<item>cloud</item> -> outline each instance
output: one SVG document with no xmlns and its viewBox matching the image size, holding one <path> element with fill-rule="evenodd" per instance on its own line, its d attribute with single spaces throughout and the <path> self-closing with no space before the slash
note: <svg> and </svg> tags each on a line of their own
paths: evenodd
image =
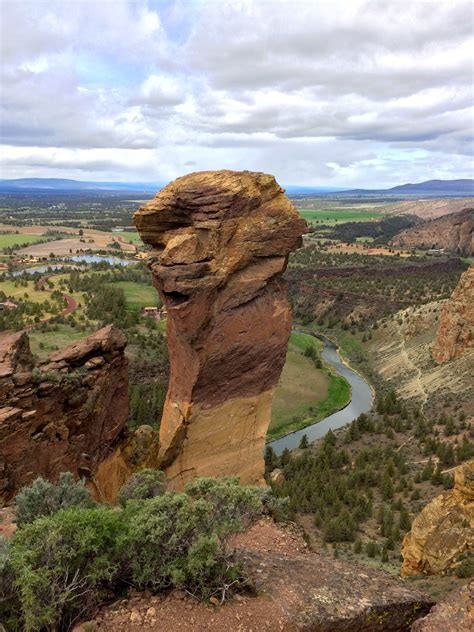
<svg viewBox="0 0 474 632">
<path fill-rule="evenodd" d="M 472 174 L 472 47 L 473 19 L 470 1 L 394 3 L 366 0 L 321 2 L 266 0 L 122 0 L 28 1 L 4 0 L 2 7 L 2 59 L 4 65 L 1 106 L 1 131 L 7 149 L 3 171 L 8 175 L 22 168 L 36 175 L 52 170 L 63 175 L 97 169 L 112 178 L 164 179 L 178 176 L 191 168 L 252 168 L 276 173 L 286 183 L 381 186 L 450 174 L 454 177 Z M 21 151 L 21 164 L 14 148 Z"/>
</svg>

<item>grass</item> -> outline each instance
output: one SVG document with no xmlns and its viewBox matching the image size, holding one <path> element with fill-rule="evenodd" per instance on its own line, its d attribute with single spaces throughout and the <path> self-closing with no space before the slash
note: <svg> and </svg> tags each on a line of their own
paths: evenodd
<svg viewBox="0 0 474 632">
<path fill-rule="evenodd" d="M 358 222 L 382 219 L 384 215 L 382 213 L 375 210 L 370 211 L 366 210 L 332 210 L 298 209 L 303 218 L 314 222 L 317 221 L 321 223 L 329 225 L 342 224 L 348 222 Z"/>
<path fill-rule="evenodd" d="M 129 231 L 124 231 L 122 232 L 114 233 L 115 236 L 117 236 L 121 237 L 126 241 L 130 243 L 141 245 L 143 245 L 143 243 L 138 233 L 137 232 Z"/>
<path fill-rule="evenodd" d="M 0 282 L 0 291 L 3 291 L 7 297 L 11 297 L 13 300 L 23 298 L 26 292 L 28 295 L 28 300 L 41 303 L 47 300 L 50 300 L 50 296 L 48 292 L 42 291 L 38 291 L 34 289 L 34 283 L 29 280 L 27 286 L 21 286 L 15 287 L 15 281 L 11 280 L 5 280 Z"/>
<path fill-rule="evenodd" d="M 271 422 L 267 435 L 268 441 L 282 437 L 321 420 L 345 406 L 350 400 L 350 384 L 328 366 L 317 370 L 312 360 L 303 355 L 304 350 L 309 346 L 313 346 L 320 352 L 324 346 L 320 340 L 306 336 L 302 334 L 293 333 L 290 338 L 290 342 L 285 365 L 273 401 Z"/>
<path fill-rule="evenodd" d="M 110 284 L 114 287 L 117 287 L 123 289 L 125 296 L 127 310 L 132 311 L 149 306 L 157 306 L 161 303 L 157 292 L 153 286 L 142 283 L 131 281 L 121 281 Z"/>
<path fill-rule="evenodd" d="M 0 234 L 0 249 L 8 248 L 16 245 L 20 247 L 44 241 L 48 238 L 44 235 L 37 235 L 23 234 L 9 233 L 7 234 Z"/>
<path fill-rule="evenodd" d="M 69 325 L 62 325 L 57 325 L 57 330 L 53 331 L 42 332 L 39 330 L 34 330 L 29 333 L 30 345 L 32 351 L 39 359 L 44 359 L 51 353 L 56 350 L 67 346 L 91 334 L 93 330 L 80 331 L 76 328 Z"/>
</svg>

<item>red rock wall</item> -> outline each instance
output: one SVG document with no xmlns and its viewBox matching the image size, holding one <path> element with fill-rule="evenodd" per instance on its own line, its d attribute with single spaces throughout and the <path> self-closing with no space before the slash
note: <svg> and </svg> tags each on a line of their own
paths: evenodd
<svg viewBox="0 0 474 632">
<path fill-rule="evenodd" d="M 270 418 L 272 395 L 283 366 L 291 327 L 291 312 L 287 297 L 286 284 L 282 278 L 289 252 L 299 246 L 306 226 L 273 177 L 260 173 L 221 171 L 191 174 L 175 180 L 135 214 L 135 222 L 143 240 L 154 247 L 150 263 L 154 283 L 169 310 L 167 335 L 170 360 L 170 382 L 160 430 L 160 462 L 178 487 L 194 476 L 211 475 L 239 475 L 243 483 L 261 482 L 263 475 L 263 448 Z"/>
<path fill-rule="evenodd" d="M 438 362 L 445 362 L 461 356 L 474 349 L 474 266 L 472 266 L 462 274 L 454 291 L 442 309 L 439 328 L 432 350 L 432 357 Z"/>
<path fill-rule="evenodd" d="M 123 334 L 112 326 L 107 326 L 82 341 L 52 354 L 46 361 L 36 364 L 29 348 L 28 338 L 25 332 L 5 332 L 0 337 L 0 500 L 7 501 L 23 486 L 38 476 L 54 480 L 61 471 L 71 471 L 75 476 L 90 479 L 96 471 L 99 464 L 110 454 L 112 445 L 125 427 L 128 415 L 128 383 L 127 360 L 124 355 L 126 340 Z"/>
</svg>

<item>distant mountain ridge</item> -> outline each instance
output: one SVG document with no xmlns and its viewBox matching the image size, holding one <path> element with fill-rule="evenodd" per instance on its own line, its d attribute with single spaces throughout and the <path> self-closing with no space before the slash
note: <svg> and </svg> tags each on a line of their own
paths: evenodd
<svg viewBox="0 0 474 632">
<path fill-rule="evenodd" d="M 456 179 L 454 180 L 430 180 L 419 183 L 409 183 L 397 186 L 387 189 L 354 189 L 341 192 L 342 195 L 349 194 L 371 195 L 375 194 L 394 195 L 410 195 L 443 196 L 474 196 L 474 179 Z"/>
<path fill-rule="evenodd" d="M 50 178 L 24 178 L 20 179 L 0 179 L 0 191 L 156 191 L 164 187 L 164 183 L 146 183 L 104 182 L 82 181 L 72 179 Z"/>
<path fill-rule="evenodd" d="M 419 183 L 409 183 L 400 185 L 387 189 L 345 189 L 341 187 L 320 186 L 316 187 L 297 185 L 284 185 L 287 194 L 292 196 L 299 195 L 305 196 L 312 195 L 379 195 L 408 196 L 415 195 L 431 197 L 474 196 L 474 179 L 456 179 L 454 180 L 430 180 Z M 149 183 L 84 181 L 59 178 L 23 178 L 19 179 L 0 179 L 0 191 L 6 192 L 25 191 L 39 192 L 54 191 L 115 191 L 120 192 L 132 191 L 157 192 L 166 185 L 162 182 Z"/>
<path fill-rule="evenodd" d="M 0 179 L 0 191 L 116 191 L 149 191 L 156 192 L 165 186 L 165 183 L 145 183 L 111 182 L 81 181 L 72 179 L 52 178 L 23 178 L 21 179 Z M 297 195 L 322 194 L 342 191 L 345 187 L 314 187 L 294 185 L 289 185 L 284 188 L 289 195 Z"/>
</svg>

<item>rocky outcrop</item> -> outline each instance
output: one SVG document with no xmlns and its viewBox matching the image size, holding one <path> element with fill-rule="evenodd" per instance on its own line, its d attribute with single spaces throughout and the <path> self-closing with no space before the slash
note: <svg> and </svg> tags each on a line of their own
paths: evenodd
<svg viewBox="0 0 474 632">
<path fill-rule="evenodd" d="M 30 351 L 26 332 L 5 332 L 0 337 L 0 501 L 7 501 L 23 486 L 38 476 L 53 480 L 61 471 L 70 471 L 76 476 L 91 479 L 102 461 L 109 455 L 112 445 L 125 427 L 128 415 L 128 384 L 127 361 L 124 354 L 126 340 L 123 334 L 113 326 L 108 326 L 77 343 L 55 352 L 44 361 L 36 363 Z"/>
<path fill-rule="evenodd" d="M 443 249 L 465 255 L 472 255 L 474 251 L 474 209 L 468 208 L 459 212 L 440 217 L 400 232 L 393 240 L 391 244 L 406 248 L 415 248 L 419 247 Z"/>
<path fill-rule="evenodd" d="M 438 574 L 456 567 L 460 556 L 474 552 L 474 459 L 455 469 L 455 481 L 454 488 L 434 498 L 413 521 L 411 531 L 405 536 L 402 547 L 403 564 L 401 570 L 402 575 L 407 576 L 426 574 Z"/>
<path fill-rule="evenodd" d="M 236 632 L 266 631 L 271 632 L 349 632 L 408 632 L 413 622 L 428 612 L 433 603 L 431 598 L 417 591 L 408 583 L 380 570 L 339 560 L 310 551 L 299 529 L 290 524 L 277 525 L 267 518 L 259 521 L 247 531 L 231 538 L 228 542 L 229 551 L 235 551 L 250 590 L 220 605 L 215 596 L 210 599 L 217 607 L 212 608 L 209 603 L 200 603 L 186 592 L 175 590 L 171 594 L 153 595 L 134 592 L 114 606 L 103 606 L 93 624 L 95 629 L 105 632 L 133 632 L 137 631 L 156 632 L 167 630 L 221 632 L 225 630 Z"/>
<path fill-rule="evenodd" d="M 433 346 L 432 355 L 437 362 L 444 362 L 461 356 L 470 350 L 474 349 L 474 266 L 472 266 L 462 274 L 456 287 L 450 298 L 442 309 L 439 329 Z"/>
<path fill-rule="evenodd" d="M 219 171 L 196 173 L 175 180 L 135 214 L 135 222 L 142 240 L 154 247 L 150 262 L 153 280 L 168 310 L 167 336 L 170 360 L 169 388 L 160 427 L 160 462 L 178 487 L 194 476 L 213 475 L 239 475 L 244 483 L 254 483 L 262 480 L 264 467 L 262 454 L 270 416 L 272 396 L 284 363 L 291 322 L 286 283 L 282 278 L 289 252 L 299 246 L 306 225 L 273 177 L 262 173 Z"/>
<path fill-rule="evenodd" d="M 467 585 L 450 593 L 444 599 L 434 606 L 427 616 L 417 620 L 411 628 L 411 632 L 471 632 L 474 628 L 474 580 Z"/>
</svg>

